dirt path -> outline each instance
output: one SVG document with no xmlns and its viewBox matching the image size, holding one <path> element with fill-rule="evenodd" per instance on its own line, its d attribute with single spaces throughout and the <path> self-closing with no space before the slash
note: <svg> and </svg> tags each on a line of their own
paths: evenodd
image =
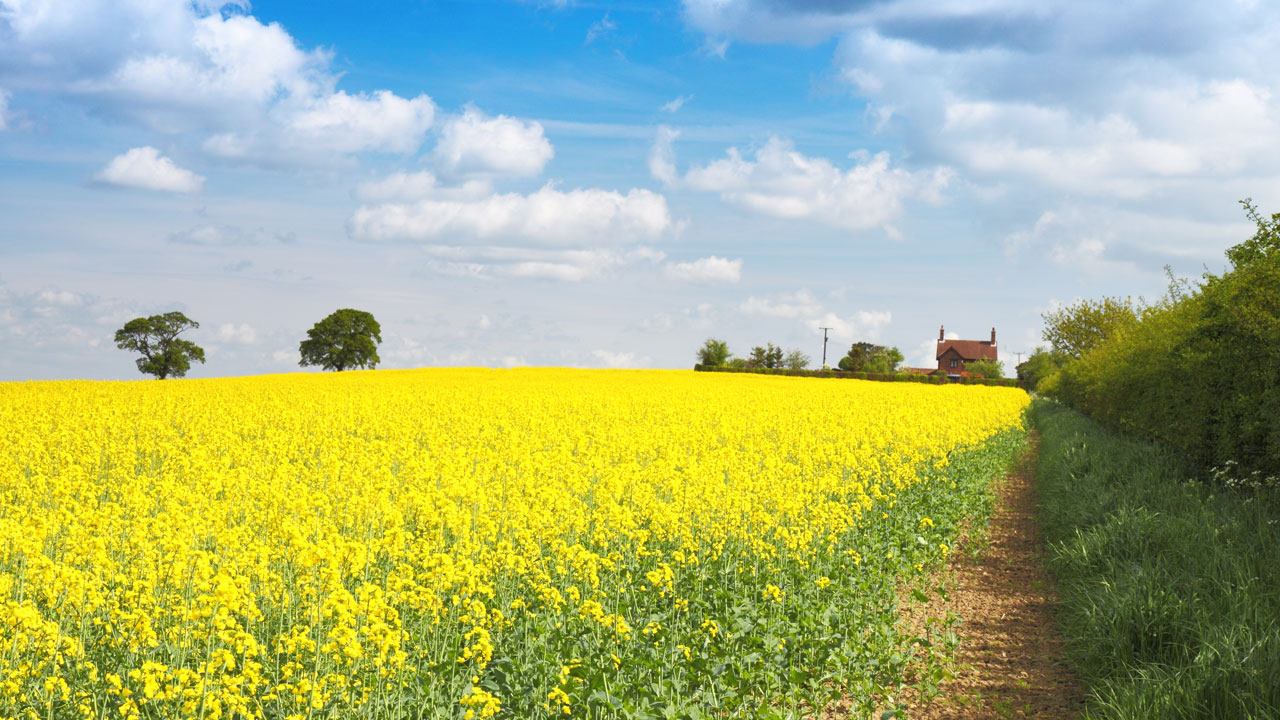
<svg viewBox="0 0 1280 720">
<path fill-rule="evenodd" d="M 910 708 L 909 718 L 935 720 L 946 718 L 1078 718 L 1083 697 L 1078 682 L 1063 662 L 1063 648 L 1052 611 L 1054 588 L 1044 569 L 1041 540 L 1035 522 L 1034 469 L 1039 437 L 1032 433 L 1030 449 L 1017 468 L 998 486 L 999 498 L 989 530 L 989 545 L 977 559 L 967 552 L 957 552 L 945 575 L 951 601 L 934 600 L 921 610 L 926 616 L 943 617 L 948 611 L 964 619 L 957 631 L 961 638 L 955 677 L 941 684 L 941 695 L 930 704 Z"/>
</svg>

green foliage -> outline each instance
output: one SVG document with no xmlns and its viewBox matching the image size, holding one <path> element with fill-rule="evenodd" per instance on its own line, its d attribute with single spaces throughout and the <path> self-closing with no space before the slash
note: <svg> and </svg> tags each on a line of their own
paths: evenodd
<svg viewBox="0 0 1280 720">
<path fill-rule="evenodd" d="M 131 320 L 115 333 L 114 340 L 118 348 L 141 353 L 142 357 L 135 360 L 139 371 L 162 380 L 168 377 L 183 377 L 190 368 L 192 361 L 205 362 L 205 350 L 191 342 L 176 337 L 185 330 L 199 327 L 198 323 L 188 318 L 181 312 L 174 311 L 163 314 Z"/>
<path fill-rule="evenodd" d="M 793 349 L 788 352 L 783 361 L 782 366 L 788 369 L 795 370 L 803 370 L 810 364 L 811 360 L 809 356 L 798 349 Z"/>
<path fill-rule="evenodd" d="M 1037 390 L 1083 411 L 1111 428 L 1160 442 L 1184 454 L 1201 468 L 1226 467 L 1257 482 L 1275 482 L 1280 470 L 1280 358 L 1280 215 L 1265 219 L 1246 201 L 1245 205 L 1257 228 L 1254 237 L 1226 251 L 1233 267 L 1219 277 L 1208 273 L 1198 287 L 1172 280 L 1169 295 L 1117 333 L 1111 335 L 1040 382 Z"/>
<path fill-rule="evenodd" d="M 351 309 L 340 309 L 317 323 L 307 332 L 308 338 L 300 343 L 300 366 L 320 366 L 324 369 L 340 371 L 351 368 L 374 368 L 380 360 L 376 350 L 381 341 L 379 324 L 370 313 Z"/>
<path fill-rule="evenodd" d="M 839 360 L 838 367 L 842 370 L 856 372 L 894 373 L 905 358 L 897 347 L 886 347 L 867 342 L 858 342 L 853 344 L 847 354 Z"/>
<path fill-rule="evenodd" d="M 1029 415 L 1041 438 L 1037 485 L 1040 524 L 1049 546 L 1049 565 L 1061 594 L 1061 619 L 1071 660 L 1086 686 L 1090 700 L 1084 717 L 1131 719 L 1280 717 L 1280 615 L 1275 612 L 1280 583 L 1275 557 L 1280 543 L 1280 489 L 1227 489 L 1191 480 L 1192 468 L 1168 450 L 1110 433 L 1082 416 L 1054 403 L 1036 400 Z"/>
<path fill-rule="evenodd" d="M 770 343 L 766 347 L 756 346 L 752 348 L 751 354 L 747 361 L 747 366 L 754 368 L 766 368 L 771 369 L 783 367 L 784 358 L 782 349 Z"/>
<path fill-rule="evenodd" d="M 1111 337 L 1136 324 L 1140 316 L 1139 308 L 1128 298 L 1104 298 L 1098 301 L 1083 300 L 1041 315 L 1045 325 L 1042 338 L 1051 344 L 1054 350 L 1078 358 Z"/>
<path fill-rule="evenodd" d="M 1057 371 L 1064 364 L 1070 359 L 1068 355 L 1059 351 L 1043 348 L 1036 348 L 1025 362 L 1019 365 L 1016 370 L 1017 379 L 1024 388 L 1035 389 L 1041 381 Z"/>
<path fill-rule="evenodd" d="M 700 372 L 730 372 L 797 377 L 867 380 L 885 382 L 911 382 L 941 385 L 947 384 L 951 381 L 945 374 L 889 373 L 875 373 L 825 370 L 795 370 L 784 368 L 749 367 L 746 362 L 740 358 L 731 358 L 729 362 L 721 366 L 695 365 L 694 370 Z M 959 379 L 959 384 L 1011 387 L 1017 387 L 1017 381 L 1013 379 L 971 377 Z"/>
<path fill-rule="evenodd" d="M 731 355 L 731 352 L 726 341 L 709 338 L 704 343 L 703 347 L 697 351 L 698 364 L 713 366 L 724 365 Z"/>
<path fill-rule="evenodd" d="M 983 358 L 965 363 L 964 370 L 980 377 L 996 379 L 1004 377 L 1004 366 L 1000 361 Z"/>
</svg>

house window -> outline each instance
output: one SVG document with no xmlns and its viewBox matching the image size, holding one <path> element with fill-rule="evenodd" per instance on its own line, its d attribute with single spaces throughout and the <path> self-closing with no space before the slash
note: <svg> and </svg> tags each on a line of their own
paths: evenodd
<svg viewBox="0 0 1280 720">
<path fill-rule="evenodd" d="M 950 362 L 950 367 L 955 369 L 958 365 L 958 361 L 955 359 L 951 359 Z"/>
</svg>

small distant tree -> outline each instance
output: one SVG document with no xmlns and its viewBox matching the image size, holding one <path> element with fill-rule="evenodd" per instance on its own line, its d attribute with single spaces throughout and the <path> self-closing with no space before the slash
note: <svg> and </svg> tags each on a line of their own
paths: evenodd
<svg viewBox="0 0 1280 720">
<path fill-rule="evenodd" d="M 318 322 L 307 332 L 308 338 L 300 343 L 300 366 L 320 366 L 326 370 L 342 371 L 353 368 L 374 368 L 380 360 L 376 350 L 381 341 L 379 324 L 370 313 L 352 309 L 340 309 Z"/>
<path fill-rule="evenodd" d="M 1017 366 L 1016 370 L 1017 378 L 1023 387 L 1034 389 L 1042 379 L 1057 371 L 1070 358 L 1064 353 L 1043 348 L 1036 348 L 1025 362 Z"/>
<path fill-rule="evenodd" d="M 719 366 L 724 365 L 731 355 L 727 342 L 711 338 L 708 338 L 702 347 L 697 352 L 698 363 L 705 366 Z"/>
<path fill-rule="evenodd" d="M 203 349 L 190 341 L 177 338 L 184 330 L 200 327 L 198 323 L 188 318 L 181 312 L 175 311 L 131 320 L 115 333 L 114 339 L 118 348 L 138 352 L 142 355 L 136 362 L 139 372 L 150 374 L 161 380 L 171 377 L 183 377 L 190 368 L 192 360 L 205 363 L 205 354 Z"/>
<path fill-rule="evenodd" d="M 730 357 L 726 362 L 726 366 L 735 369 L 746 369 L 749 367 L 749 363 L 746 358 L 736 357 Z"/>
<path fill-rule="evenodd" d="M 782 349 L 769 342 L 766 347 L 756 346 L 752 348 L 751 355 L 747 361 L 748 367 L 759 368 L 778 368 L 782 367 L 784 358 Z"/>
<path fill-rule="evenodd" d="M 810 364 L 811 360 L 809 356 L 798 349 L 793 349 L 788 352 L 783 360 L 783 364 L 787 369 L 796 370 L 803 370 Z"/>
<path fill-rule="evenodd" d="M 985 358 L 965 363 L 964 370 L 980 377 L 997 379 L 1004 377 L 1004 370 L 1003 363 L 990 359 Z"/>
</svg>

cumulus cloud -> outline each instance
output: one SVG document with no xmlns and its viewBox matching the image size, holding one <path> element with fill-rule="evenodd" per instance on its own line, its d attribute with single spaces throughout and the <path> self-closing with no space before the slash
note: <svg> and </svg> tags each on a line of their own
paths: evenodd
<svg viewBox="0 0 1280 720">
<path fill-rule="evenodd" d="M 679 131 L 664 125 L 658 127 L 657 134 L 648 159 L 650 174 L 666 186 L 673 186 L 678 182 L 679 178 L 675 163 L 674 142 L 679 136 Z"/>
<path fill-rule="evenodd" d="M 467 199 L 439 197 L 434 193 L 413 203 L 394 203 L 359 207 L 351 219 L 351 232 L 356 238 L 368 240 L 410 240 L 425 241 L 457 236 L 484 239 L 504 238 L 529 240 L 549 245 L 571 245 L 585 242 L 614 244 L 657 239 L 672 225 L 665 198 L 648 190 L 632 189 L 625 194 L 601 189 L 578 189 L 562 191 L 548 184 L 530 194 L 502 193 Z"/>
<path fill-rule="evenodd" d="M 15 289 L 0 282 L 0 342 L 7 350 L 0 354 L 0 371 L 7 379 L 85 377 L 85 368 L 92 367 L 91 376 L 112 375 L 118 368 L 133 372 L 131 359 L 116 349 L 111 341 L 114 331 L 130 318 L 156 311 L 140 307 L 127 300 L 100 297 L 87 293 L 49 285 L 37 290 Z"/>
<path fill-rule="evenodd" d="M 752 296 L 738 306 L 739 312 L 748 315 L 778 318 L 799 321 L 807 331 L 821 334 L 821 327 L 830 328 L 829 337 L 842 341 L 865 340 L 874 341 L 879 339 L 883 330 L 892 322 L 892 314 L 888 311 L 865 311 L 843 312 L 830 309 L 814 294 L 806 289 L 795 293 L 766 297 Z"/>
<path fill-rule="evenodd" d="M 922 3 L 911 0 L 872 0 L 838 3 L 803 0 L 683 0 L 685 22 L 711 40 L 805 44 L 838 38 L 832 64 L 835 76 L 867 104 L 866 129 L 899 142 L 915 160 L 956 168 L 959 185 L 1012 220 L 1008 208 L 1021 207 L 1033 218 L 1068 198 L 1089 214 L 1136 213 L 1151 225 L 1194 224 L 1235 213 L 1235 200 L 1280 182 L 1280 79 L 1269 68 L 1280 64 L 1280 46 L 1274 42 L 1280 8 L 1253 2 L 1219 3 L 1202 0 L 1181 4 L 1176 14 L 1140 0 L 1097 4 L 1052 0 L 1032 6 L 1007 0 L 972 3 Z M 1124 250 L 1125 240 L 1101 238 L 1048 247 L 1045 258 L 1124 272 L 1108 258 Z M 1158 266 L 1174 258 L 1159 250 L 1145 259 Z"/>
<path fill-rule="evenodd" d="M 217 333 L 218 340 L 224 342 L 247 345 L 255 344 L 257 340 L 257 334 L 255 329 L 251 326 L 245 323 L 238 324 L 230 323 L 225 323 L 220 326 Z"/>
<path fill-rule="evenodd" d="M 170 159 L 161 155 L 157 149 L 147 146 L 132 149 L 114 158 L 94 176 L 95 180 L 107 184 L 125 187 L 187 194 L 197 192 L 203 188 L 204 178 L 188 170 L 179 167 Z"/>
<path fill-rule="evenodd" d="M 954 174 L 949 168 L 940 167 L 928 172 L 914 172 L 890 166 L 889 154 L 852 153 L 855 165 L 844 171 L 825 158 L 813 158 L 796 151 L 790 141 L 774 136 L 749 159 L 744 158 L 737 148 L 729 148 L 725 158 L 689 170 L 683 177 L 683 184 L 692 189 L 719 193 L 725 202 L 756 213 L 787 219 L 808 219 L 846 230 L 864 230 L 885 226 L 901 213 L 904 201 L 915 198 L 936 202 Z M 657 168 L 664 172 L 672 169 L 670 164 Z M 660 135 L 657 147 L 665 140 Z"/>
<path fill-rule="evenodd" d="M 688 262 L 664 265 L 663 272 L 669 277 L 679 280 L 693 282 L 736 283 L 740 280 L 743 260 L 723 258 L 716 256 L 712 256 Z"/>
<path fill-rule="evenodd" d="M 633 352 L 617 352 L 598 349 L 593 351 L 592 355 L 602 367 L 613 369 L 621 369 L 644 368 L 649 366 L 651 362 L 648 356 L 638 356 Z"/>
<path fill-rule="evenodd" d="M 451 119 L 443 125 L 434 154 L 437 163 L 444 171 L 454 175 L 468 175 L 472 174 L 528 177 L 540 174 L 548 161 L 554 156 L 554 149 L 545 136 L 542 125 L 535 121 L 524 121 L 503 115 L 488 117 L 475 108 L 468 108 L 462 115 Z"/>
<path fill-rule="evenodd" d="M 93 111 L 166 133 L 204 133 L 207 152 L 261 164 L 328 162 L 350 153 L 372 150 L 407 153 L 417 150 L 432 121 L 435 106 L 425 94 L 406 99 L 386 90 L 352 95 L 335 88 L 340 76 L 331 70 L 329 51 L 303 49 L 279 23 L 264 23 L 244 11 L 248 3 L 198 2 L 115 3 L 108 0 L 67 0 L 54 12 L 44 3 L 5 3 L 0 14 L 0 73 L 32 91 L 51 93 L 89 106 Z"/>
</svg>

